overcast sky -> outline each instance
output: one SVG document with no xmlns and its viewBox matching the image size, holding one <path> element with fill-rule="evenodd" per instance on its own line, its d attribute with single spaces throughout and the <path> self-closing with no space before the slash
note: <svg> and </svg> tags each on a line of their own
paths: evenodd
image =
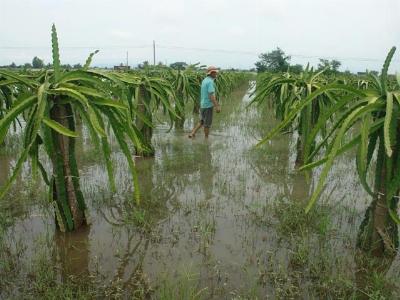
<svg viewBox="0 0 400 300">
<path fill-rule="evenodd" d="M 279 46 L 288 54 L 292 55 L 292 63 L 316 63 L 319 57 L 336 58 L 342 62 L 342 70 L 361 71 L 367 68 L 379 70 L 391 46 L 400 46 L 400 0 L 195 0 L 156 0 L 150 1 L 118 0 L 0 0 L 0 65 L 30 62 L 35 54 L 47 62 L 51 61 L 50 32 L 52 22 L 56 24 L 60 41 L 62 63 L 82 63 L 90 51 L 100 49 L 93 62 L 94 65 L 111 65 L 126 61 L 126 51 L 129 51 L 129 64 L 134 65 L 145 60 L 152 61 L 152 40 L 156 41 L 156 60 L 169 64 L 176 61 L 197 62 L 225 67 L 248 68 L 253 67 L 258 53 L 270 51 Z M 392 71 L 400 71 L 400 48 L 395 56 L 396 60 L 392 65 Z"/>
</svg>

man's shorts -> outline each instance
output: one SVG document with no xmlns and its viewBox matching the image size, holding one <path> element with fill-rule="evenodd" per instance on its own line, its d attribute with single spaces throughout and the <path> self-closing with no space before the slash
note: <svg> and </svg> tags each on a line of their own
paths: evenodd
<svg viewBox="0 0 400 300">
<path fill-rule="evenodd" d="M 209 107 L 211 108 L 201 108 L 200 111 L 200 115 L 201 123 L 204 127 L 208 128 L 211 127 L 213 116 L 213 107 Z"/>
</svg>

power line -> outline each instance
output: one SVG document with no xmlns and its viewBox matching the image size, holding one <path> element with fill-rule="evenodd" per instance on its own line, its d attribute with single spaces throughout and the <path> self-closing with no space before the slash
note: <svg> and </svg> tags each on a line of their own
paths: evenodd
<svg viewBox="0 0 400 300">
<path fill-rule="evenodd" d="M 260 52 L 234 50 L 218 49 L 195 48 L 192 48 L 180 46 L 176 46 L 168 45 L 170 46 L 162 45 L 158 45 L 159 48 L 172 49 L 178 49 L 194 51 L 215 52 L 227 53 L 236 54 L 255 55 L 259 56 Z M 327 56 L 308 55 L 298 54 L 288 54 L 289 56 L 297 58 L 313 59 L 317 59 L 321 58 L 324 59 L 335 59 L 344 60 L 361 61 L 381 62 L 385 59 L 372 58 L 358 57 L 349 57 Z M 391 61 L 400 61 L 399 59 L 394 59 Z"/>
<path fill-rule="evenodd" d="M 164 45 L 158 45 L 159 48 L 170 49 L 175 50 L 173 49 L 180 50 L 200 51 L 205 52 L 216 52 L 227 53 L 238 54 L 253 55 L 257 55 L 260 53 L 248 51 L 233 50 L 221 49 L 217 49 L 197 48 L 192 48 L 180 46 L 176 46 L 168 45 L 170 46 Z"/>
<path fill-rule="evenodd" d="M 148 48 L 152 46 L 150 45 L 141 45 L 137 46 L 121 45 L 111 45 L 107 46 L 63 46 L 59 48 L 62 49 L 127 49 L 144 48 Z M 51 49 L 51 47 L 49 46 L 0 46 L 0 50 L 3 49 L 7 50 L 22 49 Z"/>
<path fill-rule="evenodd" d="M 299 54 L 288 54 L 292 57 L 300 58 L 313 59 L 320 59 L 318 58 L 325 59 L 331 59 L 344 60 L 359 61 L 363 61 L 380 62 L 384 61 L 384 59 L 372 58 L 352 57 L 347 57 L 327 56 L 315 56 L 317 55 L 310 56 Z M 400 60 L 396 59 L 391 60 L 394 61 L 400 61 Z"/>
<path fill-rule="evenodd" d="M 240 50 L 222 49 L 201 48 L 193 47 L 189 47 L 174 45 L 157 44 L 157 47 L 162 49 L 177 50 L 218 53 L 231 54 L 244 55 L 257 56 L 262 52 Z M 374 62 L 383 62 L 384 58 L 356 57 L 342 57 L 336 56 L 314 55 L 295 54 L 288 54 L 288 55 L 295 58 L 310 59 L 335 59 L 345 61 Z M 154 61 L 155 47 L 154 41 L 153 44 L 135 45 L 119 45 L 97 46 L 69 46 L 59 47 L 62 49 L 104 49 L 102 50 L 111 49 L 147 49 L 145 48 L 153 49 L 153 59 Z M 48 46 L 0 46 L 0 50 L 32 49 L 52 49 Z M 393 59 L 392 62 L 400 62 L 400 59 Z"/>
</svg>

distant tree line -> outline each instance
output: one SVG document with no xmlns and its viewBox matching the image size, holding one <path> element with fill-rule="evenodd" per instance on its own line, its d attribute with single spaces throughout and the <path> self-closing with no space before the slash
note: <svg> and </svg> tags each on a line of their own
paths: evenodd
<svg viewBox="0 0 400 300">
<path fill-rule="evenodd" d="M 259 55 L 259 60 L 255 64 L 256 68 L 251 69 L 251 71 L 264 72 L 284 72 L 289 71 L 293 73 L 301 73 L 305 68 L 300 64 L 290 64 L 291 56 L 285 54 L 283 50 L 278 47 L 278 48 L 270 52 L 263 53 Z M 9 65 L 0 66 L 4 68 L 27 69 L 52 69 L 52 63 L 45 64 L 45 61 L 36 56 L 32 59 L 32 62 L 18 65 L 13 62 Z M 331 60 L 321 58 L 317 68 L 319 70 L 326 69 L 325 74 L 335 74 L 340 73 L 339 69 L 341 65 L 341 62 L 335 59 Z M 185 70 L 189 65 L 185 62 L 178 61 L 169 65 L 172 69 L 179 70 Z M 62 65 L 62 68 L 67 69 L 79 69 L 83 66 L 79 63 L 74 65 L 66 64 Z M 145 69 L 151 65 L 148 61 L 145 61 L 137 66 L 140 69 Z M 166 66 L 160 61 L 157 66 Z M 349 73 L 349 71 L 345 71 L 344 73 Z"/>
<path fill-rule="evenodd" d="M 301 64 L 297 64 L 293 65 L 290 64 L 291 56 L 285 54 L 285 52 L 278 47 L 277 49 L 270 52 L 263 53 L 259 55 L 259 60 L 255 64 L 257 72 L 272 72 L 272 73 L 289 71 L 293 73 L 300 73 L 305 69 Z M 316 69 L 321 70 L 326 69 L 325 74 L 336 74 L 340 72 L 339 69 L 341 65 L 341 62 L 335 59 L 331 60 L 321 58 L 319 63 Z"/>
<path fill-rule="evenodd" d="M 51 63 L 45 64 L 43 60 L 38 57 L 36 55 L 32 60 L 32 62 L 19 65 L 18 65 L 13 62 L 9 65 L 5 65 L 0 67 L 6 68 L 25 69 L 50 69 L 53 67 Z M 78 69 L 82 68 L 82 65 L 78 63 L 73 65 L 67 64 L 62 65 L 62 68 L 67 69 Z"/>
</svg>

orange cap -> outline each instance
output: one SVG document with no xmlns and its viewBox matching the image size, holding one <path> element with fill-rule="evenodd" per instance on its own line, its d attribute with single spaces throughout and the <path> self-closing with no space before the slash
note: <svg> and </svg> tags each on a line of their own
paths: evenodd
<svg viewBox="0 0 400 300">
<path fill-rule="evenodd" d="M 211 74 L 213 72 L 219 72 L 219 70 L 214 66 L 209 66 L 207 69 L 207 75 Z"/>
</svg>

